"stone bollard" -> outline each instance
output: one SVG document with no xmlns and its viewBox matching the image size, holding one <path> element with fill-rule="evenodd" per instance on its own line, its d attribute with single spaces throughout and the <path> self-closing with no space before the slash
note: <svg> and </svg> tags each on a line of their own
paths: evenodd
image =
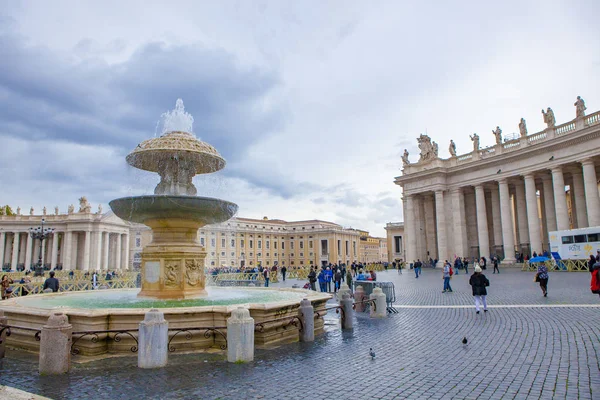
<svg viewBox="0 0 600 400">
<path fill-rule="evenodd" d="M 6 335 L 7 331 L 5 329 L 0 335 L 0 359 L 4 358 L 5 356 Z M 3 328 L 1 325 L 8 325 L 8 318 L 4 315 L 4 311 L 0 310 L 0 330 Z"/>
<path fill-rule="evenodd" d="M 314 341 L 314 308 L 311 304 L 310 300 L 306 299 L 303 299 L 300 304 L 299 312 L 299 316 L 302 322 L 303 329 L 300 333 L 300 342 L 310 342 Z"/>
<path fill-rule="evenodd" d="M 139 323 L 138 344 L 138 367 L 147 369 L 154 368 L 158 368 L 166 366 L 168 361 L 168 321 L 164 320 L 164 313 L 156 309 L 152 309 L 146 313 L 143 321 Z"/>
<path fill-rule="evenodd" d="M 51 375 L 67 373 L 70 369 L 72 334 L 72 325 L 69 324 L 67 316 L 59 312 L 54 312 L 48 319 L 47 324 L 42 327 L 41 334 L 39 361 L 39 371 L 40 375 Z"/>
<path fill-rule="evenodd" d="M 228 362 L 248 362 L 253 361 L 254 355 L 254 319 L 250 317 L 249 311 L 243 307 L 239 307 L 231 312 L 231 317 L 227 319 L 227 340 Z"/>
<path fill-rule="evenodd" d="M 340 302 L 343 312 L 344 317 L 342 320 L 342 329 L 353 329 L 353 299 L 348 293 L 344 293 Z"/>
<path fill-rule="evenodd" d="M 354 300 L 358 303 L 364 301 L 366 297 L 363 286 L 358 286 L 355 289 L 354 296 Z M 364 303 L 360 304 L 356 304 L 355 308 L 356 312 L 363 312 L 365 308 L 365 307 Z"/>
<path fill-rule="evenodd" d="M 386 296 L 383 292 L 381 288 L 377 287 L 373 291 L 373 292 L 370 296 L 370 300 L 375 300 L 375 308 L 371 304 L 370 311 L 370 318 L 387 318 L 387 309 Z"/>
<path fill-rule="evenodd" d="M 343 298 L 344 293 L 346 293 L 350 296 L 352 296 L 352 293 L 350 289 L 346 286 L 345 286 L 341 288 L 340 288 L 337 293 L 337 297 L 338 303 L 340 303 L 342 298 Z"/>
</svg>

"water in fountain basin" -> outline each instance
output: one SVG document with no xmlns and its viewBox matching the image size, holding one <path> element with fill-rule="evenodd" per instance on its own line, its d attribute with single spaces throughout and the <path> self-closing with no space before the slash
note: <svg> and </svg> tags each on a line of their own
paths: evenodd
<svg viewBox="0 0 600 400">
<path fill-rule="evenodd" d="M 226 305 L 240 305 L 254 303 L 269 303 L 294 300 L 298 301 L 307 295 L 296 292 L 269 290 L 213 287 L 207 287 L 208 297 L 178 300 L 162 300 L 136 297 L 140 289 L 113 290 L 72 293 L 66 293 L 58 295 L 30 296 L 18 298 L 18 303 L 24 306 L 37 308 L 50 309 L 58 307 L 67 307 L 84 309 L 125 308 L 171 308 Z"/>
<path fill-rule="evenodd" d="M 157 128 L 162 124 L 161 135 L 171 132 L 178 131 L 185 132 L 193 134 L 193 125 L 194 119 L 192 115 L 186 112 L 182 99 L 177 99 L 175 109 L 162 114 L 157 126 Z"/>
</svg>

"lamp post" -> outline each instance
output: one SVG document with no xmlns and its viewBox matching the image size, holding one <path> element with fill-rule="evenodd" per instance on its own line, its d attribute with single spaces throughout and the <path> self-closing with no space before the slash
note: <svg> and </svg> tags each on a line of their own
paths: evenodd
<svg viewBox="0 0 600 400">
<path fill-rule="evenodd" d="M 35 270 L 34 276 L 43 276 L 43 263 L 42 259 L 43 241 L 49 237 L 54 231 L 54 228 L 44 228 L 45 218 L 42 218 L 40 227 L 33 228 L 29 228 L 30 236 L 31 234 L 32 239 L 40 239 L 40 246 L 39 257 L 37 266 Z"/>
</svg>

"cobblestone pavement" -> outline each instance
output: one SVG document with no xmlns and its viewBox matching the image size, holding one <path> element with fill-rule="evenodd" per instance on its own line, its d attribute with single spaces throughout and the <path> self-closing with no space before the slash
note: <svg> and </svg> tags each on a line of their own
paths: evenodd
<svg viewBox="0 0 600 400">
<path fill-rule="evenodd" d="M 0 383 L 57 399 L 180 399 L 184 398 L 215 399 L 335 399 L 352 397 L 382 399 L 600 399 L 600 299 L 589 292 L 589 273 L 551 274 L 548 298 L 542 298 L 540 289 L 532 282 L 534 274 L 509 271 L 491 277 L 489 305 L 501 305 L 487 313 L 475 314 L 466 276 L 456 276 L 452 279 L 453 293 L 442 294 L 440 272 L 428 270 L 418 279 L 406 272 L 400 277 L 395 271 L 379 274 L 380 280 L 394 280 L 400 300 L 399 312 L 384 320 L 371 320 L 365 315 L 356 315 L 355 330 L 343 333 L 336 323 L 336 314 L 327 316 L 327 333 L 317 338 L 314 343 L 294 343 L 270 350 L 256 350 L 255 362 L 247 364 L 229 364 L 222 353 L 170 355 L 168 367 L 156 370 L 139 370 L 134 357 L 120 357 L 85 363 L 75 363 L 71 374 L 59 377 L 39 377 L 36 356 L 10 351 L 0 366 Z M 373 361 L 368 355 L 371 346 L 377 355 Z M 460 342 L 464 335 L 470 340 L 466 346 Z"/>
</svg>

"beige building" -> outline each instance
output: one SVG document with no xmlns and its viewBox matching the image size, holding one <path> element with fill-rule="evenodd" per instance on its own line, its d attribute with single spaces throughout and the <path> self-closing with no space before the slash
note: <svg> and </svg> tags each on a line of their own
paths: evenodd
<svg viewBox="0 0 600 400">
<path fill-rule="evenodd" d="M 368 231 L 361 230 L 357 230 L 360 236 L 359 249 L 359 253 L 360 255 L 357 261 L 365 263 L 387 262 L 387 240 L 384 238 L 370 236 Z"/>
<path fill-rule="evenodd" d="M 404 261 L 406 258 L 404 243 L 404 222 L 390 223 L 392 222 L 386 224 L 385 228 L 386 230 L 386 237 L 387 247 L 386 245 L 387 252 L 386 257 L 388 262 L 399 261 L 399 260 Z"/>
<path fill-rule="evenodd" d="M 22 215 L 19 207 L 16 211 L 16 215 L 0 215 L 0 258 L 3 269 L 14 271 L 18 269 L 31 270 L 33 266 L 38 264 L 41 255 L 42 264 L 53 269 L 58 266 L 66 270 L 77 269 L 81 270 L 116 269 L 128 268 L 130 240 L 129 236 L 130 226 L 110 212 L 103 215 L 101 209 L 94 213 L 84 196 L 80 201 L 79 211 L 75 212 L 75 207 L 71 205 L 66 213 L 60 213 L 57 206 L 51 215 L 44 207 L 41 213 L 36 214 L 32 207 L 29 211 L 29 215 Z M 55 229 L 43 242 L 40 249 L 40 240 L 31 237 L 29 230 L 41 226 L 44 219 L 44 228 Z"/>
<path fill-rule="evenodd" d="M 549 249 L 548 231 L 552 231 L 600 225 L 600 198 L 598 183 L 600 159 L 600 111 L 586 116 L 583 100 L 577 98 L 575 118 L 557 126 L 551 108 L 542 112 L 547 128 L 540 132 L 528 133 L 524 119 L 519 123 L 520 137 L 503 142 L 501 128 L 492 131 L 497 143 L 493 147 L 479 148 L 479 135 L 472 135 L 473 147 L 471 152 L 458 155 L 452 140 L 449 147 L 450 159 L 438 158 L 438 145 L 426 135 L 419 136 L 420 159 L 416 162 L 410 162 L 406 150 L 403 156 L 403 173 L 394 180 L 403 190 L 406 260 L 410 262 L 419 258 L 451 259 L 455 256 L 480 256 L 499 255 L 507 263 L 515 262 L 515 252 L 531 253 Z"/>
<path fill-rule="evenodd" d="M 319 220 L 293 221 L 289 222 L 277 219 L 252 219 L 236 217 L 223 223 L 205 226 L 199 230 L 199 242 L 207 251 L 206 268 L 226 266 L 258 266 L 271 267 L 275 265 L 290 267 L 303 267 L 328 263 L 351 263 L 360 259 L 360 237 L 357 230 L 344 228 L 337 224 Z M 141 261 L 141 250 L 151 239 L 151 231 L 143 225 L 135 225 L 130 234 L 135 238 L 133 257 L 134 266 L 138 266 Z"/>
</svg>

